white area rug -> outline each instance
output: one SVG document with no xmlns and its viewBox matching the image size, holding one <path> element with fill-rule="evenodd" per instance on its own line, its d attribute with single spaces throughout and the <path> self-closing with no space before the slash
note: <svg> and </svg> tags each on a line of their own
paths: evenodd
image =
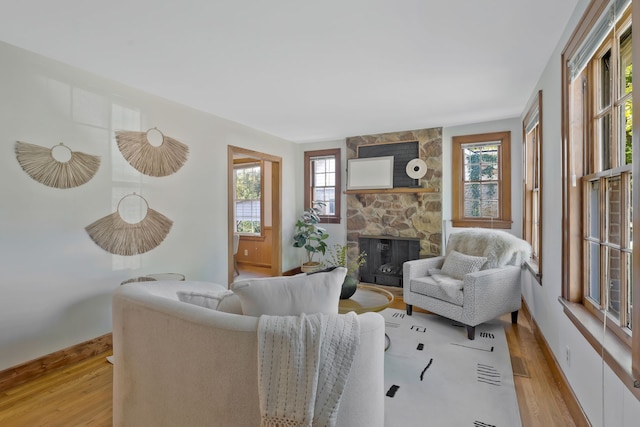
<svg viewBox="0 0 640 427">
<path fill-rule="evenodd" d="M 466 329 L 461 325 L 439 316 L 413 312 L 409 317 L 404 310 L 386 309 L 380 313 L 385 317 L 387 334 L 391 343 L 385 354 L 385 426 L 484 427 L 519 427 L 521 423 L 515 390 L 509 351 L 503 326 L 497 320 L 476 326 L 476 337 L 473 341 L 466 339 Z"/>
</svg>

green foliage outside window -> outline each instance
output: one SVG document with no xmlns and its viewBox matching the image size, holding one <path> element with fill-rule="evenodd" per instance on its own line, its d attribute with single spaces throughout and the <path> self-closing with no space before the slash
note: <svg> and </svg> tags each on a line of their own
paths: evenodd
<svg viewBox="0 0 640 427">
<path fill-rule="evenodd" d="M 240 233 L 261 234 L 260 212 L 261 192 L 261 169 L 259 165 L 255 165 L 247 167 L 240 167 L 235 169 L 235 212 L 236 232 Z"/>
<path fill-rule="evenodd" d="M 632 122 L 633 112 L 632 103 L 629 99 L 625 104 L 625 112 L 624 110 L 625 118 L 625 164 L 632 164 L 633 161 L 632 156 Z M 625 69 L 625 93 L 632 92 L 632 64 L 629 64 Z"/>
<path fill-rule="evenodd" d="M 242 221 L 238 221 L 236 227 L 236 232 L 241 233 L 254 233 L 259 234 L 261 231 L 260 221 L 248 221 L 244 220 Z"/>
<path fill-rule="evenodd" d="M 237 169 L 236 172 L 236 200 L 251 200 L 260 199 L 261 188 L 260 173 L 260 168 L 258 165 L 257 167 Z"/>
<path fill-rule="evenodd" d="M 465 148 L 464 152 L 465 158 L 465 172 L 464 211 L 466 217 L 498 217 L 498 212 L 497 194 L 498 188 L 497 182 L 498 163 L 498 157 L 497 146 L 483 146 L 475 148 Z"/>
</svg>

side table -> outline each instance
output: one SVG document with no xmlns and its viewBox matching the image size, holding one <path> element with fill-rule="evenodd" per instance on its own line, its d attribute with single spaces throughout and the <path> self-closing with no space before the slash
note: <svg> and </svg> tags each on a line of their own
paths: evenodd
<svg viewBox="0 0 640 427">
<path fill-rule="evenodd" d="M 359 314 L 367 312 L 379 312 L 386 308 L 394 301 L 394 297 L 392 293 L 383 289 L 373 286 L 359 284 L 354 295 L 348 299 L 339 300 L 339 313 L 344 314 L 353 311 Z"/>
</svg>

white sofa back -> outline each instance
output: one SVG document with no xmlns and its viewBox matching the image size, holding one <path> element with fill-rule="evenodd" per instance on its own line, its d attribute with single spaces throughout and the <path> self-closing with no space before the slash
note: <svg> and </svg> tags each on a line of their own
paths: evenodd
<svg viewBox="0 0 640 427">
<path fill-rule="evenodd" d="M 126 426 L 260 426 L 260 418 L 257 375 L 257 332 L 258 318 L 213 310 L 182 302 L 177 299 L 176 291 L 217 290 L 227 289 L 219 285 L 203 282 L 138 282 L 120 286 L 113 295 L 113 336 L 114 360 L 113 426 Z M 384 426 L 384 319 L 376 313 L 366 313 L 359 316 L 361 332 L 360 345 L 339 408 L 337 425 L 347 427 Z"/>
</svg>

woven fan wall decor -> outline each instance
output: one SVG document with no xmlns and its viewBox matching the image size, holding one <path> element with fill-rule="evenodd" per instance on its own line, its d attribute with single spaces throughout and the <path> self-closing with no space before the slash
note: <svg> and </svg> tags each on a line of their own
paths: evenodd
<svg viewBox="0 0 640 427">
<path fill-rule="evenodd" d="M 85 228 L 92 240 L 103 249 L 112 254 L 128 256 L 146 253 L 159 245 L 169 233 L 173 223 L 169 218 L 150 208 L 146 200 L 141 196 L 133 193 L 123 197 L 119 202 L 115 212 L 94 222 Z M 120 205 L 124 199 L 133 196 L 140 197 L 145 203 L 147 207 L 146 216 L 137 223 L 132 224 L 124 220 L 119 213 Z"/>
<path fill-rule="evenodd" d="M 25 172 L 35 180 L 50 187 L 64 189 L 76 187 L 86 183 L 95 175 L 100 165 L 100 157 L 79 152 L 75 152 L 62 143 L 53 147 L 49 148 L 19 141 L 17 141 L 15 148 L 16 156 L 19 163 Z M 70 158 L 67 162 L 58 161 L 53 155 L 53 150 L 58 147 L 62 147 L 70 152 Z"/>
<path fill-rule="evenodd" d="M 118 147 L 124 158 L 128 161 L 130 165 L 143 174 L 156 177 L 163 177 L 174 173 L 182 167 L 186 161 L 189 150 L 188 146 L 173 138 L 166 136 L 155 127 L 144 132 L 132 131 L 116 131 L 116 138 Z M 162 143 L 157 147 L 151 144 L 148 139 L 148 135 L 151 130 L 161 133 L 162 139 Z"/>
</svg>

